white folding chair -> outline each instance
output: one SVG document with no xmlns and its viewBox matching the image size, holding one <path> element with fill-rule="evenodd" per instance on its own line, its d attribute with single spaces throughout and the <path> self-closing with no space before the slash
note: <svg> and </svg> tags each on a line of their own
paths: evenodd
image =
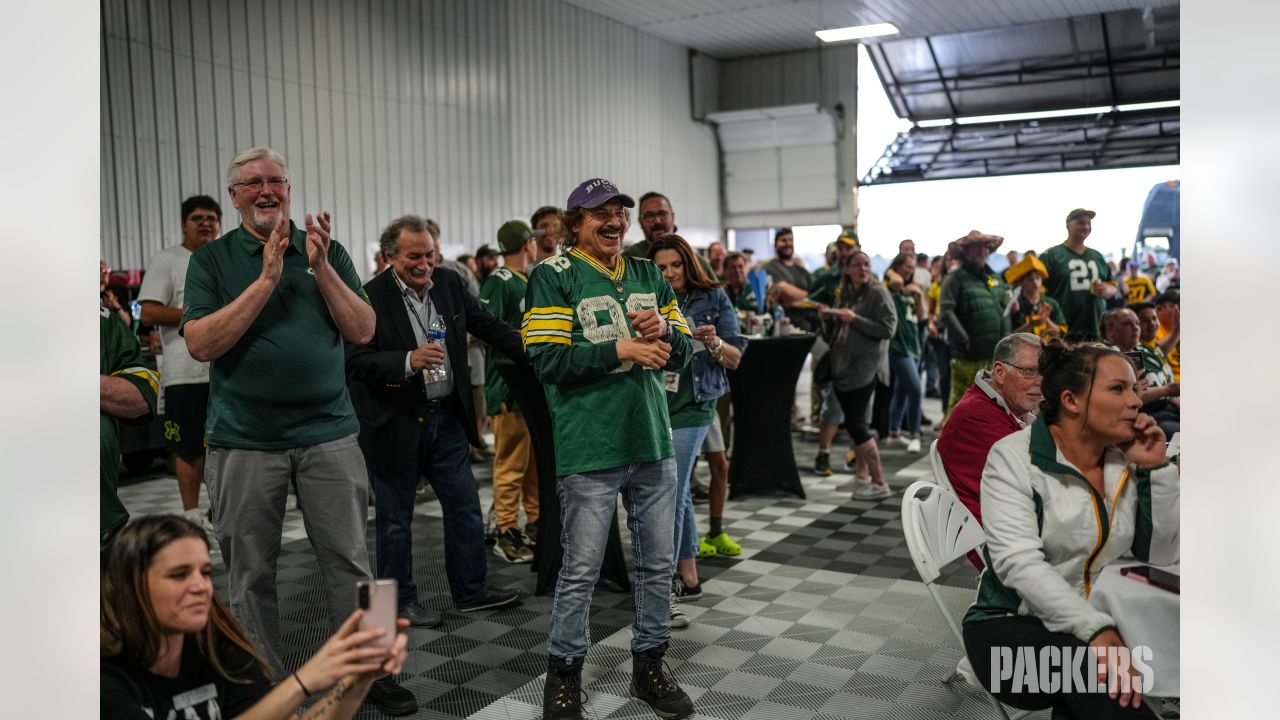
<svg viewBox="0 0 1280 720">
<path fill-rule="evenodd" d="M 911 557 L 919 576 L 958 643 L 964 649 L 963 636 L 934 586 L 941 574 L 942 569 L 968 552 L 984 545 L 986 541 L 985 533 L 976 519 L 947 486 L 920 479 L 908 487 L 903 496 L 901 513 L 903 530 Z M 1004 720 L 1011 720 L 1003 705 L 978 683 L 974 683 Z M 932 464 L 936 473 L 941 470 L 940 460 Z M 931 450 L 931 459 L 937 458 L 935 443 Z M 1013 718 L 1025 717 L 1028 712 L 1014 714 Z"/>
<path fill-rule="evenodd" d="M 940 455 L 938 449 L 938 441 L 936 438 L 930 445 L 929 453 L 930 465 L 932 474 L 935 484 L 945 488 L 954 495 L 955 491 L 946 472 Z"/>
</svg>

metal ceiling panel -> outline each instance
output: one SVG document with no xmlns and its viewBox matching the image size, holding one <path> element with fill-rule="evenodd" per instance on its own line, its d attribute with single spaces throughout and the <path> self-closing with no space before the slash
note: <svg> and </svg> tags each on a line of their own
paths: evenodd
<svg viewBox="0 0 1280 720">
<path fill-rule="evenodd" d="M 1054 20 L 1040 23 L 933 37 L 890 40 L 871 46 L 869 53 L 897 114 L 912 121 L 1171 100 L 1179 99 L 1179 27 L 1176 9 L 1145 11 L 1131 10 Z"/>
<path fill-rule="evenodd" d="M 728 59 L 814 48 L 820 45 L 813 32 L 820 29 L 891 21 L 899 27 L 903 38 L 923 37 L 1010 26 L 1076 16 L 1146 8 L 1176 8 L 1180 0 L 945 0 L 704 0 L 564 0 L 569 3 L 678 44 L 721 59 Z"/>
<path fill-rule="evenodd" d="M 1098 115 L 1023 122 L 917 127 L 899 135 L 860 183 L 864 186 L 928 180 L 1179 164 L 1180 119 L 1177 107 L 1147 111 L 1114 112 Z"/>
</svg>

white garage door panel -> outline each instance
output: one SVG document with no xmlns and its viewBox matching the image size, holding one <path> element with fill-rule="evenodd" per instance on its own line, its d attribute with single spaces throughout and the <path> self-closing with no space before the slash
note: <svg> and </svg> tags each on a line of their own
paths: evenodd
<svg viewBox="0 0 1280 720">
<path fill-rule="evenodd" d="M 745 180 L 726 179 L 726 202 L 729 213 L 739 213 L 781 210 L 779 182 L 776 177 L 771 179 Z"/>
<path fill-rule="evenodd" d="M 774 149 L 725 153 L 725 179 L 729 182 L 736 180 L 748 180 L 771 179 L 776 183 L 779 175 L 779 166 L 778 151 Z"/>
<path fill-rule="evenodd" d="M 816 176 L 787 178 L 782 185 L 782 208 L 786 210 L 815 209 L 822 209 L 834 207 L 837 202 L 836 188 L 830 176 Z"/>
<path fill-rule="evenodd" d="M 776 122 L 776 145 L 780 147 L 787 147 L 820 143 L 831 145 L 836 142 L 836 136 L 834 122 L 831 116 L 825 113 L 817 113 Z"/>
<path fill-rule="evenodd" d="M 784 148 L 780 150 L 781 173 L 784 179 L 792 177 L 807 176 L 824 176 L 830 179 L 836 175 L 836 165 L 835 148 L 832 144 Z"/>
</svg>

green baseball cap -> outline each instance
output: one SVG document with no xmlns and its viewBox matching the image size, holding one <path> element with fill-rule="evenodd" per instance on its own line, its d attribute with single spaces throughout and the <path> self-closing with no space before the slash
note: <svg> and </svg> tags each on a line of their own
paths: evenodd
<svg viewBox="0 0 1280 720">
<path fill-rule="evenodd" d="M 1081 208 L 1076 208 L 1071 211 L 1066 218 L 1066 223 L 1070 222 L 1078 217 L 1086 215 L 1092 220 L 1096 215 L 1094 211 Z"/>
<path fill-rule="evenodd" d="M 501 254 L 505 255 L 518 252 L 530 238 L 541 235 L 542 231 L 534 232 L 528 224 L 520 220 L 510 220 L 501 226 L 497 234 L 497 241 Z"/>
</svg>

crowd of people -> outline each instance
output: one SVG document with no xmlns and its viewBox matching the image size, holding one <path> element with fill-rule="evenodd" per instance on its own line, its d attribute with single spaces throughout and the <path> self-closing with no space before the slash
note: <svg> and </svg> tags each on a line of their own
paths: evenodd
<svg viewBox="0 0 1280 720">
<path fill-rule="evenodd" d="M 748 319 L 778 313 L 794 331 L 815 333 L 811 409 L 820 437 L 815 472 L 831 475 L 830 446 L 844 428 L 855 500 L 891 497 L 879 453 L 884 442 L 922 452 L 923 428 L 938 423 L 937 449 L 957 494 L 988 529 L 983 585 L 966 621 L 966 642 L 976 668 L 983 648 L 1003 642 L 1047 643 L 1045 633 L 1066 633 L 1087 644 L 1124 642 L 1105 620 L 1078 607 L 1101 566 L 1132 546 L 1142 557 L 1176 558 L 1176 475 L 1163 466 L 1164 439 L 1178 427 L 1178 294 L 1176 265 L 1154 281 L 1084 245 L 1094 213 L 1077 208 L 1067 216 L 1067 241 L 1040 254 L 1013 255 L 1003 275 L 986 263 L 1003 238 L 973 230 L 932 260 L 904 240 L 881 278 L 851 229 L 832 241 L 825 266 L 812 274 L 796 256 L 791 229 L 776 231 L 773 258 L 759 263 L 716 242 L 700 253 L 678 234 L 672 200 L 657 191 L 633 198 L 604 178 L 586 179 L 564 203 L 500 225 L 493 245 L 451 261 L 441 258 L 440 224 L 413 214 L 392 219 L 379 236 L 374 276 L 363 284 L 326 211 L 293 223 L 287 161 L 268 147 L 239 152 L 229 164 L 226 187 L 241 222 L 223 234 L 218 201 L 198 195 L 181 204 L 182 242 L 155 255 L 138 294 L 142 323 L 160 328 L 163 364 L 158 373 L 142 357 L 128 313 L 104 300 L 102 312 L 102 665 L 104 717 L 158 716 L 196 708 L 204 715 L 286 717 L 317 694 L 305 717 L 351 716 L 365 698 L 390 715 L 412 714 L 418 700 L 392 678 L 405 659 L 405 627 L 439 627 L 443 610 L 419 594 L 413 571 L 413 511 L 424 480 L 442 508 L 444 568 L 454 611 L 511 609 L 522 597 L 488 584 L 488 553 L 512 563 L 530 562 L 539 542 L 563 545 L 548 632 L 543 718 L 581 719 L 590 609 L 620 495 L 632 538 L 635 606 L 631 692 L 664 718 L 687 718 L 694 705 L 663 663 L 674 629 L 691 624 L 679 603 L 702 597 L 697 558 L 742 553 L 724 520 L 733 423 L 728 377 L 750 351 Z M 287 496 L 292 490 L 326 583 L 331 637 L 310 660 L 289 674 L 282 658 L 276 577 Z M 162 391 L 184 515 L 131 518 L 116 494 L 119 424 L 150 419 Z M 375 576 L 396 581 L 396 637 L 364 627 L 357 586 Z M 516 370 L 534 373 L 546 398 L 552 442 L 538 442 L 510 380 Z M 1110 497 L 1111 538 L 1081 566 L 1078 527 L 1096 496 Z M 471 464 L 487 458 L 486 427 L 492 431 L 493 501 L 487 522 Z M 227 569 L 227 597 L 220 600 L 210 584 L 209 537 L 216 540 Z M 538 458 L 554 457 L 557 498 L 539 498 Z M 540 507 L 549 500 L 559 505 L 560 537 L 539 536 Z M 1028 525 L 1022 495 L 1041 496 L 1053 522 Z M 1067 583 L 1042 604 L 1044 574 L 1059 573 Z M 945 415 L 933 421 L 922 412 L 924 397 L 943 398 Z M 364 541 L 369 505 L 376 507 L 373 564 Z M 694 468 L 702 456 L 711 480 L 700 493 Z M 634 212 L 645 239 L 625 247 Z M 695 496 L 707 496 L 707 525 L 700 529 Z M 201 481 L 208 488 L 209 508 L 199 507 Z M 1061 490 L 1062 474 L 1080 482 Z"/>
</svg>

